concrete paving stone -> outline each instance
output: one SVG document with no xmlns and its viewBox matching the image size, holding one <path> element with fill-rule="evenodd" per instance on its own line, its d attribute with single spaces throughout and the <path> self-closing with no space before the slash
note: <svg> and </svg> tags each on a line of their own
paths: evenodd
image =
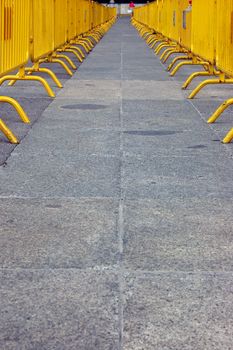
<svg viewBox="0 0 233 350">
<path fill-rule="evenodd" d="M 194 119 L 199 119 L 199 118 L 195 110 L 191 108 L 189 102 L 184 100 L 182 101 L 178 101 L 171 99 L 167 99 L 165 104 L 162 98 L 161 100 L 157 99 L 134 99 L 134 100 L 123 97 L 122 106 L 123 112 L 141 112 L 141 120 L 143 123 L 144 117 L 145 112 L 145 119 L 147 118 L 148 112 L 156 113 L 159 117 L 179 116 L 179 120 L 182 117 L 186 118 L 191 116 L 193 120 Z M 132 124 L 134 121 L 132 119 Z"/>
<path fill-rule="evenodd" d="M 0 160 L 0 166 L 2 166 L 6 161 L 9 156 L 13 151 L 17 145 L 10 144 L 8 140 L 1 135 L 3 134 L 0 134 L 1 139 L 1 143 Z"/>
<path fill-rule="evenodd" d="M 126 131 L 124 132 L 123 141 L 125 151 L 124 154 L 127 155 L 145 157 L 153 155 L 156 157 L 186 157 L 187 162 L 192 162 L 192 157 L 202 156 L 208 158 L 210 154 L 215 158 L 215 162 L 222 163 L 222 159 L 229 160 L 229 153 L 226 146 L 221 143 L 216 141 L 216 135 L 209 130 L 203 130 L 200 132 L 197 127 L 187 130 L 165 123 L 165 125 L 161 124 L 157 124 L 157 129 L 138 130 Z"/>
<path fill-rule="evenodd" d="M 136 112 L 125 112 L 122 114 L 123 118 L 123 123 L 126 130 L 134 132 L 138 131 L 139 133 L 147 130 L 153 132 L 153 130 L 161 130 L 161 132 L 166 129 L 171 131 L 184 131 L 191 130 L 196 134 L 200 129 L 200 134 L 206 133 L 211 129 L 202 119 L 198 117 L 196 113 L 189 113 L 189 115 L 182 115 L 182 111 L 179 115 L 179 111 L 177 114 L 175 112 L 171 114 L 157 110 L 151 111 L 149 110 L 145 112 L 142 119 L 142 115 L 140 111 Z"/>
<path fill-rule="evenodd" d="M 26 349 L 24 350 L 38 349 L 43 350 L 62 349 L 77 350 L 95 349 L 102 350 L 117 349 L 119 345 L 118 314 L 118 287 L 117 276 L 113 273 L 94 271 L 81 271 L 69 269 L 62 270 L 8 270 L 0 270 L 1 278 L 0 292 L 1 296 L 1 316 L 0 347 L 5 350 Z"/>
<path fill-rule="evenodd" d="M 130 199 L 141 198 L 167 199 L 180 198 L 201 198 L 205 197 L 214 198 L 229 198 L 232 194 L 232 174 L 228 158 L 224 158 L 220 164 L 213 156 L 206 157 L 205 154 L 202 158 L 200 155 L 194 156 L 189 160 L 185 157 L 150 157 L 148 154 L 146 157 L 126 156 L 123 165 L 123 192 L 126 198 Z M 222 163 L 225 162 L 225 167 Z"/>
<path fill-rule="evenodd" d="M 209 126 L 205 123 L 197 113 L 197 112 L 190 104 L 185 101 L 181 101 L 167 100 L 165 105 L 163 100 L 127 100 L 123 99 L 122 105 L 123 115 L 123 123 L 125 128 L 133 130 L 135 129 L 137 130 L 144 129 L 146 130 L 160 126 L 162 128 L 170 125 L 176 129 L 179 128 L 193 129 L 194 132 L 197 127 L 203 129 L 209 130 Z"/>
<path fill-rule="evenodd" d="M 33 197 L 40 197 L 44 198 L 53 197 L 70 197 L 74 198 L 87 197 L 119 197 L 120 166 L 120 162 L 118 158 L 114 157 L 86 156 L 81 157 L 79 156 L 74 157 L 68 154 L 44 155 L 28 154 L 25 156 L 21 154 L 9 158 L 7 162 L 7 166 L 0 168 L 1 183 L 0 186 L 0 196 Z"/>
<path fill-rule="evenodd" d="M 72 80 L 72 79 L 66 83 L 66 87 L 64 90 L 59 92 L 58 97 L 74 97 L 78 99 L 95 99 L 118 100 L 120 97 L 120 81 L 116 80 L 117 81 L 101 80 Z"/>
<path fill-rule="evenodd" d="M 29 199 L 19 199 L 1 199 L 0 209 L 0 219 L 1 223 L 0 232 L 0 267 L 9 269 L 14 268 L 54 268 L 52 269 L 70 268 L 85 269 L 91 267 L 95 267 L 108 266 L 116 264 L 118 260 L 118 241 L 117 226 L 118 202 L 111 199 L 82 199 L 74 201 L 57 199 L 55 200 Z"/>
<path fill-rule="evenodd" d="M 150 70 L 136 70 L 138 71 L 133 70 L 125 69 L 125 71 L 122 78 L 124 80 L 140 80 L 147 81 L 145 80 L 152 81 L 150 80 L 161 81 L 170 81 L 170 78 L 166 75 L 156 71 L 152 69 Z"/>
<path fill-rule="evenodd" d="M 69 128 L 66 121 L 57 123 L 45 120 L 39 125 L 35 126 L 31 132 L 30 137 L 22 141 L 20 147 L 15 151 L 14 156 L 21 155 L 27 157 L 27 152 L 28 150 L 37 157 L 40 155 L 46 155 L 50 157 L 51 153 L 54 157 L 67 156 L 74 159 L 77 157 L 87 155 L 97 155 L 109 157 L 114 156 L 119 156 L 120 150 L 120 133 L 109 130 L 87 129 L 79 130 L 76 122 L 69 122 Z"/>
<path fill-rule="evenodd" d="M 113 80 L 118 80 L 122 77 L 121 76 L 120 68 L 116 69 L 115 68 L 113 72 L 112 68 L 111 70 L 105 70 L 104 72 L 101 70 L 86 70 L 88 69 L 79 72 L 79 75 L 74 77 L 74 79 L 85 79 L 104 80 L 110 80 L 115 79 Z"/>
<path fill-rule="evenodd" d="M 151 80 L 151 81 L 132 80 L 128 81 L 122 81 L 122 93 L 125 99 L 132 100 L 138 99 L 142 99 L 149 100 L 147 99 L 162 100 L 183 100 L 183 95 L 177 83 L 178 82 L 166 81 L 159 81 L 161 82 Z"/>
<path fill-rule="evenodd" d="M 171 273 L 142 274 L 137 276 L 129 273 L 125 275 L 124 330 L 123 349 L 132 350 L 152 350 L 156 349 L 163 350 L 229 350 L 232 346 L 233 321 L 232 317 L 233 311 L 232 307 L 233 277 L 232 273 L 221 274 L 213 273 L 202 273 L 198 274 L 188 273 Z"/>
<path fill-rule="evenodd" d="M 131 270 L 158 271 L 233 271 L 232 252 L 233 247 L 232 230 L 232 205 L 227 200 L 205 199 L 192 199 L 188 198 L 183 200 L 178 198 L 169 200 L 154 200 L 148 199 L 142 200 L 126 201 L 124 207 L 124 232 L 123 263 L 124 268 Z"/>
<path fill-rule="evenodd" d="M 99 63 L 96 59 L 92 62 L 90 62 L 84 67 L 80 68 L 78 72 L 73 76 L 77 78 L 78 78 L 79 74 L 83 73 L 87 71 L 91 71 L 94 73 L 98 73 L 102 72 L 103 76 L 105 72 L 115 71 L 119 69 L 120 69 L 120 57 L 119 57 L 116 62 L 111 62 L 107 68 L 104 64 L 103 61 L 99 61 Z M 84 77 L 84 80 L 87 80 L 87 78 L 85 79 Z M 115 80 L 114 78 L 111 80 Z M 94 80 L 94 78 L 91 79 Z"/>
<path fill-rule="evenodd" d="M 164 176 L 190 180 L 202 178 L 205 179 L 222 178 L 223 182 L 226 177 L 231 175 L 231 169 L 227 170 L 228 169 L 223 166 L 229 164 L 230 169 L 233 162 L 233 160 L 227 157 L 223 160 L 222 155 L 217 156 L 211 154 L 202 156 L 199 154 L 195 157 L 194 155 L 189 162 L 186 161 L 184 165 L 185 157 L 157 157 L 155 153 L 154 158 L 152 155 L 145 157 L 141 157 L 133 156 L 124 158 L 124 166 L 129 169 L 132 165 L 136 171 L 137 168 L 142 177 L 144 172 L 153 176 L 154 175 L 163 177 Z M 140 174 L 138 174 L 140 178 Z"/>
<path fill-rule="evenodd" d="M 213 199 L 217 198 L 222 199 L 227 198 L 229 201 L 233 194 L 231 186 L 232 181 L 228 181 L 223 185 L 221 181 L 215 178 L 210 181 L 206 179 L 197 179 L 187 180 L 168 177 L 151 176 L 150 178 L 146 178 L 146 175 L 145 178 L 138 179 L 136 180 L 131 177 L 124 181 L 123 188 L 124 197 L 130 199 L 144 198 L 161 199 L 170 199 L 179 198 L 183 199 L 202 198 L 209 198 Z M 187 161 L 184 157 L 185 164 Z M 132 182 L 134 183 L 132 186 Z"/>
<path fill-rule="evenodd" d="M 91 128 L 101 128 L 114 129 L 120 127 L 120 108 L 119 101 L 111 101 L 103 99 L 99 100 L 87 99 L 65 98 L 60 97 L 59 99 L 54 100 L 51 106 L 49 106 L 43 114 L 43 123 L 52 121 L 50 122 L 64 123 L 68 124 L 68 122 L 76 124 L 76 129 Z"/>
</svg>

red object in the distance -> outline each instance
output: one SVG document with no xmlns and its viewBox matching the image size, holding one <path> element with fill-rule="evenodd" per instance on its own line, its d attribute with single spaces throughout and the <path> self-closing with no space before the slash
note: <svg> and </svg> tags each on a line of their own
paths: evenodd
<svg viewBox="0 0 233 350">
<path fill-rule="evenodd" d="M 189 4 L 192 5 L 192 0 L 189 0 Z"/>
<path fill-rule="evenodd" d="M 132 0 L 129 4 L 130 9 L 131 8 L 134 8 L 135 6 Z"/>
</svg>

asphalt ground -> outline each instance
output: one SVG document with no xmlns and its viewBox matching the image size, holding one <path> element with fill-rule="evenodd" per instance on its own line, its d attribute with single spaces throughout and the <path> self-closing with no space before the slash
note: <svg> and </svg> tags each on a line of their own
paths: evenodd
<svg viewBox="0 0 233 350">
<path fill-rule="evenodd" d="M 6 350 L 48 350 L 53 349 L 108 350 L 232 350 L 233 318 L 233 260 L 232 217 L 233 145 L 222 145 L 220 140 L 233 124 L 231 116 L 232 109 L 228 109 L 218 123 L 211 126 L 206 124 L 206 119 L 219 103 L 232 94 L 231 86 L 205 88 L 192 103 L 186 99 L 187 92 L 181 91 L 181 83 L 190 72 L 190 68 L 183 69 L 172 79 L 126 18 L 118 21 L 88 56 L 71 79 L 55 68 L 64 85 L 53 101 L 46 96 L 41 86 L 19 82 L 14 88 L 3 86 L 1 93 L 17 97 L 32 119 L 32 126 L 23 125 L 9 107 L 1 107 L 1 116 L 21 138 L 21 143 L 13 149 L 1 135 L 0 199 L 0 310 L 0 348 Z"/>
</svg>

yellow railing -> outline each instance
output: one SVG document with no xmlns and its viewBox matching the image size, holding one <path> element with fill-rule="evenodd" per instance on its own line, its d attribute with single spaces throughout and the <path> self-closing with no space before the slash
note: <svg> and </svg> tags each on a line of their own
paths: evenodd
<svg viewBox="0 0 233 350">
<path fill-rule="evenodd" d="M 29 0 L 18 0 L 17 2 L 13 0 L 0 0 L 0 78 L 12 71 L 25 65 L 29 58 L 29 14 L 30 16 Z M 0 96 L 0 103 L 8 103 L 14 107 L 19 114 L 24 123 L 30 123 L 29 118 L 16 100 L 7 96 Z M 7 127 L 1 119 L 0 122 L 0 129 L 8 138 L 13 143 L 18 143 L 12 132 Z"/>
<path fill-rule="evenodd" d="M 113 23 L 116 17 L 116 13 L 115 9 L 105 7 L 89 0 L 0 0 L 0 85 L 10 79 L 9 85 L 13 85 L 19 80 L 39 81 L 44 87 L 49 96 L 54 97 L 55 95 L 47 80 L 36 74 L 38 72 L 47 74 L 59 88 L 63 86 L 51 69 L 40 67 L 44 63 L 56 63 L 61 65 L 69 75 L 72 75 L 72 69 L 76 70 L 76 66 L 67 53 L 71 53 L 81 62 L 92 49 L 95 43 L 99 41 L 104 34 L 110 27 Z M 11 98 L 6 96 L 0 96 L 0 102 L 9 103 L 16 109 L 22 120 L 26 123 L 30 122 L 28 117 L 18 102 Z M 10 138 L 10 131 L 0 119 L 0 130 L 8 137 L 11 142 L 16 141 L 12 135 Z M 18 74 L 9 74 L 16 69 L 18 69 Z M 27 68 L 28 61 L 32 61 L 32 65 Z"/>
<path fill-rule="evenodd" d="M 186 89 L 193 80 L 199 76 L 213 76 L 201 82 L 190 94 L 188 98 L 194 98 L 199 91 L 207 85 L 214 84 L 222 84 L 233 83 L 233 0 L 227 0 L 208 0 L 158 0 L 142 7 L 134 9 L 134 13 L 132 23 L 138 30 L 140 34 L 154 50 L 156 54 L 162 53 L 160 57 L 164 64 L 172 54 L 183 53 L 172 60 L 167 69 L 173 77 L 183 65 L 201 66 L 204 70 L 195 72 L 190 75 L 181 88 Z M 209 123 L 213 123 L 227 107 L 233 104 L 233 97 L 223 103 L 208 120 Z M 233 138 L 233 128 L 224 139 L 224 142 L 230 142 Z"/>
</svg>

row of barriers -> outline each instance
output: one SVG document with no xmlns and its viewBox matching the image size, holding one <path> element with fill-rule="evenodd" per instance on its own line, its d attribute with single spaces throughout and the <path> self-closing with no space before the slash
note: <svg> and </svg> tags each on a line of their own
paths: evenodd
<svg viewBox="0 0 233 350">
<path fill-rule="evenodd" d="M 135 8 L 133 16 L 132 23 L 138 30 L 140 34 L 147 42 L 150 47 L 154 49 L 155 54 L 161 54 L 160 59 L 164 63 L 175 54 L 167 69 L 173 77 L 182 66 L 192 65 L 193 66 L 201 66 L 203 70 L 192 73 L 181 87 L 185 90 L 196 77 L 209 77 L 203 81 L 193 90 L 189 96 L 190 99 L 194 98 L 199 92 L 204 87 L 211 84 L 233 84 L 233 0 L 158 0 L 141 7 Z M 219 107 L 208 120 L 208 123 L 214 123 L 225 109 L 229 106 L 233 104 L 233 97 L 223 103 Z M 233 127 L 222 141 L 227 144 L 232 141 L 233 137 Z"/>
<path fill-rule="evenodd" d="M 50 97 L 56 97 L 47 80 L 41 76 L 41 72 L 47 74 L 53 81 L 57 87 L 62 88 L 62 84 L 52 70 L 41 66 L 43 63 L 50 64 L 59 64 L 65 71 L 68 75 L 72 76 L 73 72 L 77 68 L 74 62 L 70 57 L 71 55 L 81 63 L 85 57 L 108 30 L 114 22 L 116 18 L 116 9 L 107 7 L 95 2 L 88 0 L 0 0 L 0 86 L 7 80 L 10 86 L 14 85 L 18 80 L 31 81 L 36 81 L 41 83 Z M 30 123 L 29 118 L 18 102 L 12 98 L 7 96 L 0 96 L 0 102 L 8 103 L 15 108 L 24 123 Z M 3 132 L 11 143 L 18 143 L 18 139 L 0 118 L 0 131 Z M 17 69 L 16 75 L 11 73 Z M 29 62 L 33 63 L 28 66 Z"/>
</svg>

